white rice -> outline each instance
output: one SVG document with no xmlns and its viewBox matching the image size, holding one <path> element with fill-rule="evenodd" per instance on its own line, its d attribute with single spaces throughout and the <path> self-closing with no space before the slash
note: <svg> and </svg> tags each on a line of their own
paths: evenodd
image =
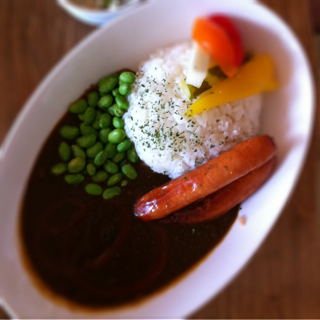
<svg viewBox="0 0 320 320">
<path fill-rule="evenodd" d="M 228 103 L 215 107 L 189 118 L 185 117 L 188 107 L 192 104 L 180 89 L 179 84 L 181 80 L 186 78 L 186 74 L 191 53 L 191 43 L 187 42 L 163 49 L 150 56 L 149 60 L 142 63 L 137 74 L 137 80 L 129 97 L 130 107 L 124 117 L 127 136 L 133 141 L 139 157 L 156 172 L 166 174 L 171 178 L 175 178 L 197 167 L 241 142 L 258 134 L 260 125 L 259 121 L 262 101 L 261 94 Z"/>
</svg>

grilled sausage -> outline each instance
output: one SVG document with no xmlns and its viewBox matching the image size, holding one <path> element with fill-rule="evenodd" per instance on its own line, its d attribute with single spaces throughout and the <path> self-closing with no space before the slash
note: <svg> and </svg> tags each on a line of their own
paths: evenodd
<svg viewBox="0 0 320 320">
<path fill-rule="evenodd" d="M 261 166 L 269 160 L 275 155 L 275 145 L 271 137 L 265 135 L 246 140 L 222 154 L 218 157 L 211 160 L 205 164 L 177 178 L 162 186 L 157 188 L 146 194 L 138 200 L 135 206 L 135 215 L 145 220 L 157 219 L 162 218 L 218 190 Z"/>
<path fill-rule="evenodd" d="M 201 200 L 197 201 L 182 209 L 162 219 L 161 222 L 187 224 L 210 220 L 222 215 L 244 200 L 260 187 L 265 180 L 269 177 L 273 170 L 277 159 L 274 157 L 263 165 L 215 192 Z"/>
</svg>

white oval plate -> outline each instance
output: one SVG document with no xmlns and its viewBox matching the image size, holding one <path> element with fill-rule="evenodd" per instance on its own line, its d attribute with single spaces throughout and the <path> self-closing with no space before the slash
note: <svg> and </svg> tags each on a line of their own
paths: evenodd
<svg viewBox="0 0 320 320">
<path fill-rule="evenodd" d="M 260 4 L 240 1 L 182 0 L 161 0 L 141 7 L 90 35 L 64 58 L 44 80 L 26 104 L 7 137 L 3 146 L 0 171 L 0 198 L 1 202 L 0 245 L 1 262 L 0 283 L 0 296 L 17 317 L 26 318 L 77 318 L 88 315 L 79 310 L 68 309 L 47 298 L 34 285 L 22 264 L 18 249 L 17 224 L 20 204 L 30 171 L 43 143 L 54 126 L 66 110 L 69 103 L 77 98 L 87 88 L 101 77 L 124 67 L 136 69 L 139 62 L 160 47 L 190 38 L 191 27 L 195 17 L 211 13 L 222 12 L 233 18 L 243 36 L 246 48 L 271 54 L 274 58 L 281 87 L 278 91 L 266 94 L 262 118 L 262 132 L 273 136 L 277 145 L 277 167 L 273 175 L 264 186 L 243 204 L 241 214 L 247 217 L 247 224 L 243 227 L 236 221 L 224 240 L 198 267 L 181 280 L 138 304 L 90 315 L 90 317 L 137 318 L 180 318 L 190 313 L 214 296 L 241 270 L 263 241 L 283 209 L 299 176 L 308 147 L 312 130 L 314 110 L 314 88 L 309 66 L 305 55 L 295 36 L 278 17 Z"/>
</svg>

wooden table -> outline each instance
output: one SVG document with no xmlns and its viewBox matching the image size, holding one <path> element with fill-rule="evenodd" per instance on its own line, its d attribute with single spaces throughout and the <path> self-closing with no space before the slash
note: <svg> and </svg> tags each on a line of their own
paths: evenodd
<svg viewBox="0 0 320 320">
<path fill-rule="evenodd" d="M 189 317 L 193 318 L 320 318 L 320 243 L 319 212 L 316 201 L 316 196 L 320 196 L 316 175 L 319 162 L 319 113 L 316 120 L 317 124 L 308 158 L 297 186 L 286 208 L 269 236 L 256 255 L 241 274 L 217 297 Z M 94 29 L 75 20 L 62 11 L 53 0 L 0 0 L 0 90 L 1 103 L 0 112 L 0 142 L 1 142 L 24 103 L 39 83 L 48 72 L 65 54 Z M 308 2 L 299 0 L 263 0 L 265 4 L 277 12 L 293 29 L 301 41 L 311 61 L 315 77 L 317 76 L 318 68 Z M 0 318 L 5 316 L 0 310 Z"/>
</svg>

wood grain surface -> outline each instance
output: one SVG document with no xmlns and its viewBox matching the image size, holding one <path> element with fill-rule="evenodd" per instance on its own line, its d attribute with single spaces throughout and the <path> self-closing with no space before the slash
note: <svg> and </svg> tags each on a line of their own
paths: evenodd
<svg viewBox="0 0 320 320">
<path fill-rule="evenodd" d="M 189 318 L 320 318 L 320 249 L 319 202 L 315 201 L 320 197 L 318 179 L 320 159 L 319 136 L 319 114 L 317 112 L 316 125 L 310 150 L 304 168 L 294 192 L 282 215 L 262 246 L 247 266 L 227 288 Z M 0 95 L 1 99 L 0 116 L 0 144 L 26 100 L 48 72 L 65 54 L 94 29 L 75 20 L 69 16 L 51 0 L 0 0 Z M 305 0 L 263 0 L 265 4 L 279 14 L 292 28 L 300 40 L 310 59 L 315 78 L 318 80 L 319 65 L 317 59 L 314 36 L 310 18 L 309 3 Z M 0 318 L 6 318 L 5 314 L 0 311 Z M 319 111 L 319 102 L 316 107 Z"/>
</svg>

